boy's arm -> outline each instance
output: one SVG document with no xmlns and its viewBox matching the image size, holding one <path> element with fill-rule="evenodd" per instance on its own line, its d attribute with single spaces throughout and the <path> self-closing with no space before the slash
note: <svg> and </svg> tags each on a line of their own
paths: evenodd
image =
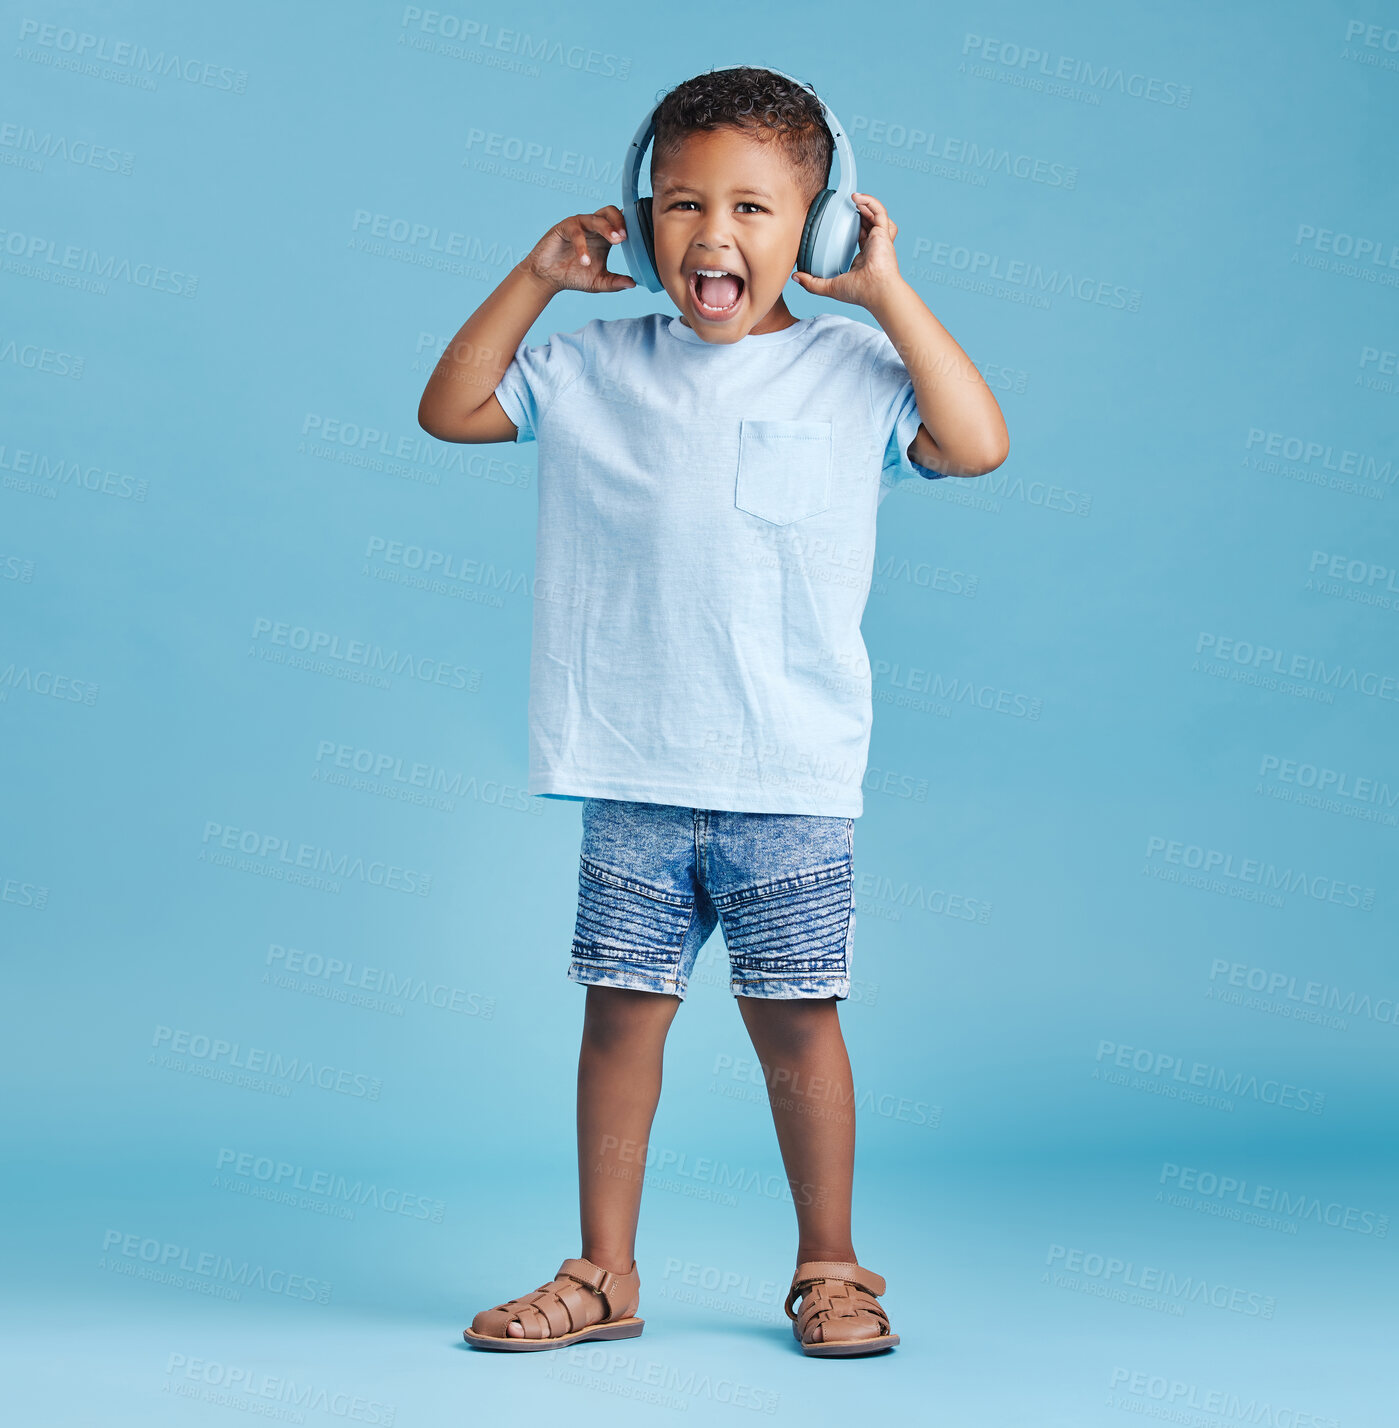
<svg viewBox="0 0 1399 1428">
<path fill-rule="evenodd" d="M 419 401 L 418 424 L 440 440 L 470 443 L 514 442 L 518 432 L 494 393 L 521 342 L 555 293 L 567 289 L 595 292 L 621 291 L 636 285 L 630 277 L 607 272 L 606 263 L 610 245 L 625 237 L 621 209 L 609 205 L 592 214 L 576 214 L 555 225 L 513 269 L 465 322 L 439 359 Z"/>
<path fill-rule="evenodd" d="M 977 476 L 993 470 L 1006 461 L 1010 441 L 999 405 L 973 363 L 905 280 L 881 295 L 869 308 L 898 352 L 913 382 L 921 422 L 908 454 L 915 464 L 954 476 Z"/>
<path fill-rule="evenodd" d="M 418 415 L 419 426 L 440 440 L 456 442 L 515 442 L 517 429 L 493 394 L 517 349 L 554 294 L 554 290 L 530 269 L 527 258 L 515 266 L 461 327 L 438 361 L 419 402 Z"/>
<path fill-rule="evenodd" d="M 867 194 L 851 195 L 861 214 L 860 252 L 847 273 L 825 280 L 798 271 L 794 277 L 809 292 L 864 306 L 878 321 L 910 373 L 921 423 L 907 454 L 917 465 L 958 477 L 984 474 L 1003 464 L 1009 452 L 1009 438 L 999 405 L 975 366 L 900 273 L 893 244 L 898 229 L 878 200 Z"/>
</svg>

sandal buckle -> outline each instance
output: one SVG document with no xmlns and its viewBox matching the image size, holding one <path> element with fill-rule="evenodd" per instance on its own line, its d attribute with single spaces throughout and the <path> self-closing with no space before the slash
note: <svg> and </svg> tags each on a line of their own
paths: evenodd
<svg viewBox="0 0 1399 1428">
<path fill-rule="evenodd" d="M 566 1276 L 593 1290 L 603 1299 L 608 1318 L 612 1315 L 616 1287 L 620 1276 L 586 1260 L 580 1259 L 569 1259 L 564 1261 L 559 1272 L 560 1276 Z"/>
</svg>

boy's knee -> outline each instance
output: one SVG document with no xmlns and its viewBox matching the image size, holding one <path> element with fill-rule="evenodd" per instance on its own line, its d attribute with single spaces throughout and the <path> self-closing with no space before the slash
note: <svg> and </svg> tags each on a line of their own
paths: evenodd
<svg viewBox="0 0 1399 1428">
<path fill-rule="evenodd" d="M 740 1009 L 750 1033 L 780 1046 L 799 1049 L 814 1040 L 831 1034 L 832 1027 L 839 1028 L 836 998 L 777 998 L 739 997 Z"/>
<path fill-rule="evenodd" d="M 672 995 L 624 988 L 592 986 L 588 991 L 583 1030 L 584 1040 L 594 1045 L 605 1046 L 617 1042 L 634 1042 L 637 1036 L 649 1032 L 665 1032 L 679 1005 L 680 999 Z"/>
</svg>

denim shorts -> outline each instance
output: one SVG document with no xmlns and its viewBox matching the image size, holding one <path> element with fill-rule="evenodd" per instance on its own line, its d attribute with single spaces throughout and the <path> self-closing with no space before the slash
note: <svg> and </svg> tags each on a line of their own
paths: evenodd
<svg viewBox="0 0 1399 1428">
<path fill-rule="evenodd" d="M 568 976 L 576 982 L 673 994 L 683 998 L 698 952 L 721 921 L 731 964 L 731 991 L 737 996 L 789 999 L 848 998 L 855 919 L 853 875 L 853 818 L 719 810 L 591 797 L 583 801 L 578 910 Z"/>
</svg>

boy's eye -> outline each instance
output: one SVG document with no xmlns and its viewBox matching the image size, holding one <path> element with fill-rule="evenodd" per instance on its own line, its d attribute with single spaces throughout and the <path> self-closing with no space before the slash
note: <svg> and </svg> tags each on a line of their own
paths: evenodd
<svg viewBox="0 0 1399 1428">
<path fill-rule="evenodd" d="M 748 208 L 758 212 L 765 211 L 761 205 L 747 201 L 739 201 L 737 206 L 741 208 Z M 682 208 L 688 206 L 697 206 L 693 200 L 679 200 L 671 204 L 671 208 Z"/>
</svg>

